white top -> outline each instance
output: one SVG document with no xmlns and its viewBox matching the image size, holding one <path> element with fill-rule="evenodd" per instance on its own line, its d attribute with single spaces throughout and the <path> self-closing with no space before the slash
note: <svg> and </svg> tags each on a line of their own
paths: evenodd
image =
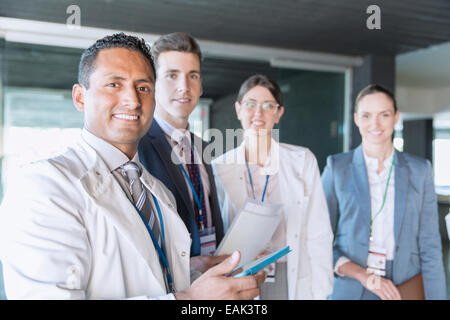
<svg viewBox="0 0 450 320">
<path fill-rule="evenodd" d="M 372 228 L 373 232 L 373 240 L 370 244 L 375 246 L 387 249 L 386 260 L 393 260 L 395 251 L 394 224 L 395 187 L 395 166 L 392 170 L 391 176 L 387 192 L 385 205 L 373 222 Z M 384 160 L 384 168 L 378 175 L 378 159 L 369 157 L 363 150 L 368 178 L 371 202 L 371 215 L 373 219 L 382 206 L 385 189 L 394 154 L 394 148 L 388 158 Z M 350 261 L 347 257 L 342 256 L 337 261 L 334 269 L 335 273 L 342 277 L 337 271 L 339 267 L 345 263 Z"/>
<path fill-rule="evenodd" d="M 172 148 L 172 151 L 175 152 L 187 172 L 188 170 L 186 164 L 191 162 L 190 158 L 191 138 L 189 127 L 185 130 L 176 129 L 168 122 L 155 113 L 154 116 L 154 121 L 156 121 L 164 133 L 168 142 Z M 210 186 L 208 174 L 202 160 L 201 156 L 195 148 L 194 150 L 194 160 L 199 166 L 203 192 L 203 196 L 205 200 L 206 214 L 207 223 L 205 227 L 212 227 L 212 217 L 209 198 L 210 194 Z M 184 178 L 192 205 L 193 209 L 195 201 L 189 182 L 183 173 L 183 178 Z M 175 147 L 178 145 L 182 147 Z"/>
</svg>

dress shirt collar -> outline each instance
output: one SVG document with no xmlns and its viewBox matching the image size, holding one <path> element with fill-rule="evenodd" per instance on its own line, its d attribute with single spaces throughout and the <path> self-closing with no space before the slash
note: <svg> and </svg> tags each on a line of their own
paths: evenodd
<svg viewBox="0 0 450 320">
<path fill-rule="evenodd" d="M 90 146 L 94 149 L 107 165 L 111 172 L 117 169 L 117 168 L 130 161 L 128 157 L 124 153 L 114 146 L 100 138 L 96 136 L 90 132 L 84 127 L 81 134 L 83 140 Z M 141 166 L 139 160 L 138 151 L 131 160 Z"/>
<path fill-rule="evenodd" d="M 189 143 L 190 139 L 189 122 L 186 129 L 178 129 L 173 126 L 167 121 L 161 117 L 156 113 L 154 115 L 154 119 L 158 124 L 162 130 L 169 138 L 173 140 L 179 144 L 181 144 L 183 139 L 186 138 Z"/>
<path fill-rule="evenodd" d="M 363 153 L 366 165 L 369 171 L 373 172 L 374 171 L 376 172 L 378 169 L 378 159 L 376 158 L 369 157 L 363 149 Z M 395 149 L 393 147 L 392 150 L 390 154 L 383 162 L 385 170 L 391 166 L 393 157 L 395 153 Z"/>
</svg>

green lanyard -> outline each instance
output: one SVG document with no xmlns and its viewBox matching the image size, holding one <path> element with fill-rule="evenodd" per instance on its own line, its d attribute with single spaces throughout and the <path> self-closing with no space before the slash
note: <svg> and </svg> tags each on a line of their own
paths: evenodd
<svg viewBox="0 0 450 320">
<path fill-rule="evenodd" d="M 388 188 L 391 176 L 392 170 L 395 164 L 395 154 L 394 152 L 393 158 L 388 176 L 387 182 L 385 188 L 382 205 L 381 206 L 380 208 L 373 218 L 371 218 L 370 225 L 370 236 L 369 238 L 371 242 L 373 239 L 373 234 L 372 236 L 373 230 L 373 223 L 374 221 L 381 212 L 384 207 L 387 195 Z"/>
</svg>

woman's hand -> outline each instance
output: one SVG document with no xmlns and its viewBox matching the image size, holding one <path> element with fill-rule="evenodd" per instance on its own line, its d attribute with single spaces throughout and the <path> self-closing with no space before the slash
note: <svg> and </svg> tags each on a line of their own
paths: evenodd
<svg viewBox="0 0 450 320">
<path fill-rule="evenodd" d="M 366 278 L 365 276 L 363 282 L 361 282 L 364 287 L 372 292 L 376 295 L 383 300 L 401 300 L 400 294 L 397 288 L 391 280 L 372 274 L 366 274 Z"/>
<path fill-rule="evenodd" d="M 380 298 L 384 300 L 401 300 L 400 294 L 398 290 L 393 283 L 389 280 L 373 274 L 367 273 L 366 269 L 355 263 L 351 261 L 345 263 L 340 266 L 338 272 L 343 275 L 357 280 L 368 290 L 372 292 Z"/>
</svg>

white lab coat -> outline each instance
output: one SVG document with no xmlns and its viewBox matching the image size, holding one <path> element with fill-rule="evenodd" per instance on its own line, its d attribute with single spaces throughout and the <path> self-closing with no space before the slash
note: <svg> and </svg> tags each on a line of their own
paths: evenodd
<svg viewBox="0 0 450 320">
<path fill-rule="evenodd" d="M 23 175 L 10 184 L 0 211 L 0 258 L 3 264 L 5 290 L 8 299 L 99 299 L 148 298 L 173 299 L 174 295 L 166 294 L 163 275 L 158 256 L 146 227 L 105 163 L 87 143 L 81 139 L 78 143 L 56 158 L 37 162 L 23 169 Z M 168 259 L 177 292 L 190 286 L 189 258 L 190 254 L 190 235 L 176 211 L 174 198 L 162 183 L 143 170 L 141 181 L 157 198 L 162 211 Z"/>
<path fill-rule="evenodd" d="M 286 220 L 286 242 L 293 251 L 287 255 L 288 287 L 288 299 L 325 299 L 332 292 L 333 280 L 333 270 L 332 245 L 333 237 L 328 214 L 328 210 L 316 159 L 312 152 L 308 149 L 303 147 L 285 144 L 280 144 L 272 140 L 271 152 L 270 170 L 278 170 L 278 177 L 284 213 Z M 231 150 L 213 161 L 213 167 L 224 224 L 229 226 L 247 198 L 247 192 L 245 176 L 247 172 L 245 161 L 245 147 L 242 143 L 238 148 Z"/>
</svg>

